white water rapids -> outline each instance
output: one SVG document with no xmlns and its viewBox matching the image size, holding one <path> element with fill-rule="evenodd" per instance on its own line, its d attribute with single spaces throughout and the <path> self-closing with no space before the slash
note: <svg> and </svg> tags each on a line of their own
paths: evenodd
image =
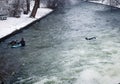
<svg viewBox="0 0 120 84">
<path fill-rule="evenodd" d="M 51 55 L 50 53 L 60 56 L 57 60 L 57 64 L 59 64 L 58 66 L 60 65 L 62 69 L 62 71 L 58 72 L 57 71 L 54 75 L 40 78 L 40 80 L 38 77 L 38 82 L 34 83 L 37 84 L 116 84 L 120 83 L 120 28 L 119 30 L 120 27 L 116 27 L 116 22 L 114 19 L 112 24 L 112 18 L 109 17 L 105 18 L 104 15 L 106 16 L 110 13 L 104 14 L 100 14 L 100 16 L 95 16 L 98 14 L 96 14 L 92 11 L 88 13 L 88 11 L 86 10 L 84 14 L 83 11 L 78 12 L 78 10 L 77 8 L 73 8 L 75 9 L 69 11 L 64 20 L 66 25 L 67 23 L 71 29 L 67 30 L 66 31 L 63 35 L 64 38 L 68 38 L 63 43 L 58 46 L 55 46 L 55 49 L 52 49 L 56 52 L 52 52 L 52 50 L 50 50 L 49 55 Z M 96 36 L 96 39 L 88 41 L 83 38 L 88 37 L 93 37 L 91 36 Z M 95 9 L 95 7 L 91 7 L 92 10 L 99 11 L 99 9 Z M 111 14 L 110 15 L 115 19 L 117 19 L 117 15 L 115 16 Z M 69 16 L 70 12 L 71 13 L 75 15 L 72 16 Z M 86 5 L 86 9 L 87 9 L 90 7 Z M 101 10 L 105 9 L 101 7 L 100 10 Z M 75 14 L 77 10 L 77 13 L 79 14 Z M 88 15 L 85 14 L 89 13 L 88 14 Z M 56 63 L 56 62 L 54 62 L 52 63 Z"/>
<path fill-rule="evenodd" d="M 12 71 L 18 70 L 18 71 L 15 75 L 13 82 L 13 84 L 116 84 L 120 83 L 120 23 L 120 14 L 119 9 L 117 9 L 112 12 L 111 13 L 108 6 L 107 6 L 90 3 L 81 3 L 80 5 L 64 8 L 66 9 L 60 9 L 56 11 L 52 14 L 40 21 L 29 27 L 29 29 L 25 30 L 21 33 L 12 37 L 6 41 L 10 41 L 12 39 L 17 39 L 23 37 L 25 37 L 26 43 L 26 47 L 22 48 L 12 49 L 5 49 L 5 50 L 1 48 L 1 52 L 3 56 L 6 56 L 6 67 Z M 86 40 L 85 37 L 96 37 L 96 39 L 90 40 Z M 0 46 L 4 47 L 5 43 L 1 44 Z M 21 66 L 16 66 L 14 65 L 19 65 L 17 63 Z M 16 70 L 16 67 L 20 67 L 18 68 Z M 14 58 L 14 61 L 10 61 L 13 60 Z"/>
</svg>

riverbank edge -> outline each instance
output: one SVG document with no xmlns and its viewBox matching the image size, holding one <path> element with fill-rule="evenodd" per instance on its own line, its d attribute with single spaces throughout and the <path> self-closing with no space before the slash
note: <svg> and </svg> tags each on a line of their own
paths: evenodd
<svg viewBox="0 0 120 84">
<path fill-rule="evenodd" d="M 88 1 L 91 3 L 100 4 L 101 5 L 110 6 L 111 7 L 120 9 L 120 5 L 116 6 L 111 6 L 108 4 L 98 1 Z"/>
<path fill-rule="evenodd" d="M 21 27 L 21 28 L 14 31 L 9 34 L 8 34 L 5 36 L 1 38 L 0 37 L 0 42 L 2 42 L 6 40 L 8 38 L 18 33 L 23 32 L 21 31 L 28 28 L 26 27 L 28 27 L 39 21 L 43 19 L 54 12 L 56 10 L 53 10 L 51 11 L 47 14 L 31 22 L 27 24 L 23 27 Z"/>
</svg>

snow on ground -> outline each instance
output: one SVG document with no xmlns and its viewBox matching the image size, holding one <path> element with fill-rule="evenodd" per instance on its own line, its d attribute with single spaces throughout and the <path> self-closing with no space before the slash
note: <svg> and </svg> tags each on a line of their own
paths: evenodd
<svg viewBox="0 0 120 84">
<path fill-rule="evenodd" d="M 91 2 L 98 3 L 106 5 L 110 5 L 108 1 L 107 0 L 103 1 L 101 0 L 99 1 L 89 1 Z"/>
<path fill-rule="evenodd" d="M 31 14 L 26 15 L 22 14 L 20 18 L 18 18 L 8 17 L 7 20 L 0 20 L 0 39 L 14 32 L 15 31 L 20 29 L 35 21 L 45 16 L 51 12 L 52 12 L 52 9 L 44 8 L 39 8 L 38 10 L 35 18 L 30 18 L 29 15 Z"/>
<path fill-rule="evenodd" d="M 106 0 L 105 1 L 99 0 L 97 1 L 90 1 L 90 2 L 103 4 L 106 5 L 110 5 L 110 2 Z M 116 7 L 120 8 L 120 5 L 116 6 Z"/>
</svg>

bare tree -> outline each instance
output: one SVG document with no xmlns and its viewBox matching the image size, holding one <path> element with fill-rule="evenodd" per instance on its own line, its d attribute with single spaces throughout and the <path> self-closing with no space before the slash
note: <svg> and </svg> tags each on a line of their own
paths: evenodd
<svg viewBox="0 0 120 84">
<path fill-rule="evenodd" d="M 32 12 L 30 16 L 31 17 L 35 18 L 37 12 L 37 8 L 38 9 L 40 4 L 40 0 L 35 0 L 34 6 L 32 10 Z"/>
<path fill-rule="evenodd" d="M 6 1 L 2 0 L 0 0 L 0 14 L 7 14 L 7 8 L 8 10 L 7 6 Z"/>
<path fill-rule="evenodd" d="M 40 0 L 38 0 L 38 8 L 40 8 Z"/>
<path fill-rule="evenodd" d="M 7 2 L 6 2 L 8 6 L 9 16 L 14 17 L 20 17 L 21 13 L 23 9 L 23 0 L 7 0 Z"/>
<path fill-rule="evenodd" d="M 13 16 L 17 17 L 21 17 L 19 16 L 20 8 L 20 2 L 21 1 L 17 0 L 16 1 L 14 5 L 15 9 L 14 11 L 14 15 Z"/>
<path fill-rule="evenodd" d="M 8 16 L 15 17 L 20 17 L 22 11 L 25 13 L 23 14 L 28 14 L 30 10 L 30 1 L 32 0 L 0 0 L 0 14 L 8 14 Z"/>
<path fill-rule="evenodd" d="M 27 6 L 22 8 L 25 9 L 24 12 L 24 14 L 28 14 L 30 10 L 30 0 L 25 0 L 26 5 Z"/>
<path fill-rule="evenodd" d="M 8 9 L 10 16 L 15 17 L 20 17 L 20 12 L 21 14 L 20 8 L 21 10 L 20 6 L 20 2 L 22 1 L 18 0 L 12 0 L 10 4 L 8 4 L 9 9 L 8 7 Z"/>
</svg>

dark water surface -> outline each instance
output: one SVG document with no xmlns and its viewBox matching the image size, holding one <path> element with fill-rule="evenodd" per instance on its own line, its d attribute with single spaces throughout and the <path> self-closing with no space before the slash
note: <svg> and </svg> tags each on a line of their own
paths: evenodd
<svg viewBox="0 0 120 84">
<path fill-rule="evenodd" d="M 81 3 L 76 6 L 67 7 L 63 9 L 59 9 L 52 14 L 30 26 L 29 28 L 24 30 L 20 33 L 13 36 L 5 40 L 4 42 L 0 43 L 0 79 L 5 81 L 6 84 L 118 84 L 120 81 L 120 65 L 119 61 L 120 57 L 120 9 L 115 9 L 111 12 L 109 7 L 102 5 L 95 4 L 91 3 Z M 11 48 L 6 44 L 12 40 L 20 40 L 23 36 L 26 42 L 26 46 L 19 48 Z M 96 39 L 89 41 L 85 40 L 85 37 L 96 37 Z"/>
</svg>

